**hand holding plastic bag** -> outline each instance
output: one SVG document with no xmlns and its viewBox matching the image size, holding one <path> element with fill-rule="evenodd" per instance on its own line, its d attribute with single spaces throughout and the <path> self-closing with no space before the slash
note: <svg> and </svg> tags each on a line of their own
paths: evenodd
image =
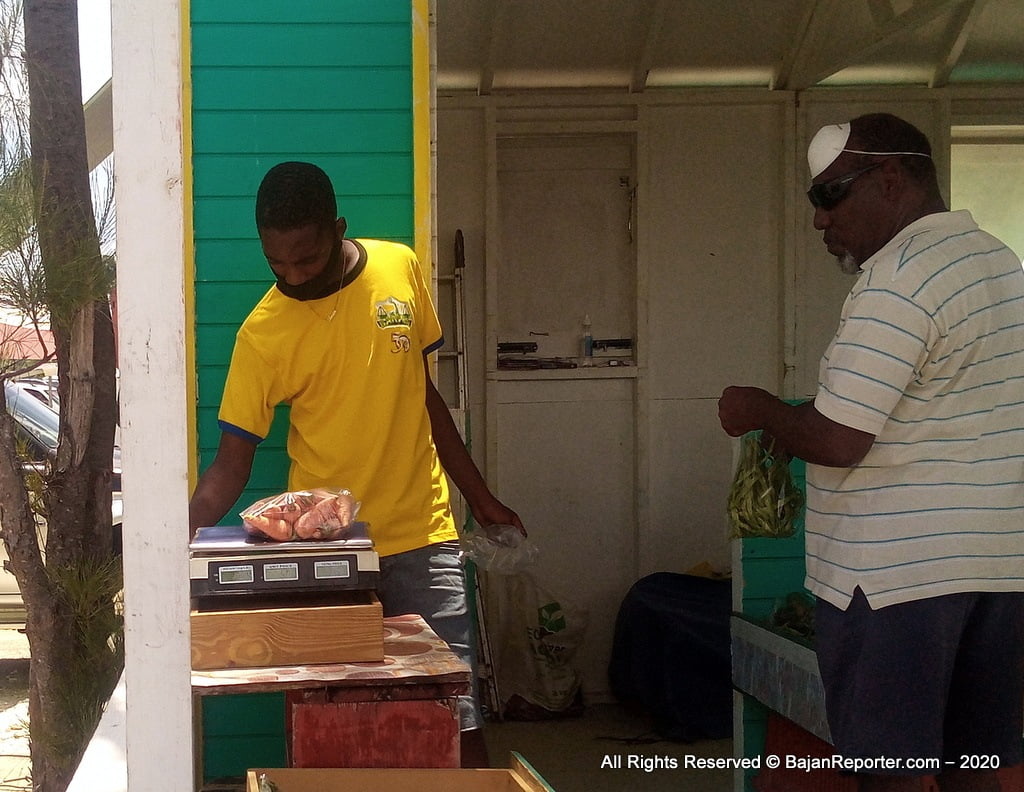
<svg viewBox="0 0 1024 792">
<path fill-rule="evenodd" d="M 539 548 L 513 525 L 493 525 L 483 528 L 478 527 L 463 534 L 461 544 L 464 556 L 474 562 L 481 569 L 495 574 L 510 575 L 519 573 L 535 562 L 539 554 Z"/>
</svg>

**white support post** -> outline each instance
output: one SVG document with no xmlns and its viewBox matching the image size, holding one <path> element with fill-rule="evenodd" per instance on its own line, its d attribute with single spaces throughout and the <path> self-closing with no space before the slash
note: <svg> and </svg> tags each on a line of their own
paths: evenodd
<svg viewBox="0 0 1024 792">
<path fill-rule="evenodd" d="M 188 471 L 186 317 L 186 257 L 191 246 L 186 234 L 184 135 L 187 108 L 183 108 L 182 70 L 184 33 L 181 2 L 141 3 L 136 0 L 111 0 L 114 141 L 117 214 L 117 279 L 124 508 L 124 554 L 125 574 L 127 787 L 134 792 L 193 789 L 193 766 L 187 537 Z"/>
</svg>

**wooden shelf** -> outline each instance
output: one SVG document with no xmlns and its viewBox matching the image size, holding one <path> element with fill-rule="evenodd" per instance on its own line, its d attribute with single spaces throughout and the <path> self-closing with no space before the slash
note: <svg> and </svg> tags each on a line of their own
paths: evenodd
<svg viewBox="0 0 1024 792">
<path fill-rule="evenodd" d="M 566 380 L 595 379 L 629 379 L 637 377 L 638 368 L 634 366 L 599 366 L 557 369 L 510 370 L 502 369 L 492 369 L 487 372 L 487 379 L 494 381 Z"/>
</svg>

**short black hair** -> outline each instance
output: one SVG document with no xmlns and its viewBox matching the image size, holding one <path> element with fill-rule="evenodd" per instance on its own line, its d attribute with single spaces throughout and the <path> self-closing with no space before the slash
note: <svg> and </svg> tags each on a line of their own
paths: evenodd
<svg viewBox="0 0 1024 792">
<path fill-rule="evenodd" d="M 850 121 L 851 132 L 848 147 L 865 151 L 892 152 L 914 152 L 926 156 L 902 156 L 900 161 L 905 170 L 921 183 L 936 183 L 936 172 L 930 143 L 926 135 L 919 129 L 908 121 L 889 113 L 874 113 L 860 116 Z"/>
<path fill-rule="evenodd" d="M 267 172 L 258 188 L 255 207 L 255 217 L 257 229 L 273 228 L 279 230 L 292 230 L 314 223 L 321 228 L 332 227 L 337 219 L 337 203 L 333 186 L 329 177 L 322 169 L 312 163 L 292 161 L 277 164 Z"/>
</svg>

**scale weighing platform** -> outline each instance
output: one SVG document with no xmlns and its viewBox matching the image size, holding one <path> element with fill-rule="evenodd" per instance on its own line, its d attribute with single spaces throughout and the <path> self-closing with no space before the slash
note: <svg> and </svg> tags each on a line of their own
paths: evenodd
<svg viewBox="0 0 1024 792">
<path fill-rule="evenodd" d="M 250 535 L 242 525 L 200 527 L 190 545 L 190 593 L 193 598 L 203 599 L 233 595 L 318 594 L 341 591 L 376 589 L 379 577 L 379 557 L 368 534 L 366 523 L 358 522 L 352 524 L 348 538 L 329 541 L 302 540 L 279 542 L 259 539 Z"/>
</svg>

